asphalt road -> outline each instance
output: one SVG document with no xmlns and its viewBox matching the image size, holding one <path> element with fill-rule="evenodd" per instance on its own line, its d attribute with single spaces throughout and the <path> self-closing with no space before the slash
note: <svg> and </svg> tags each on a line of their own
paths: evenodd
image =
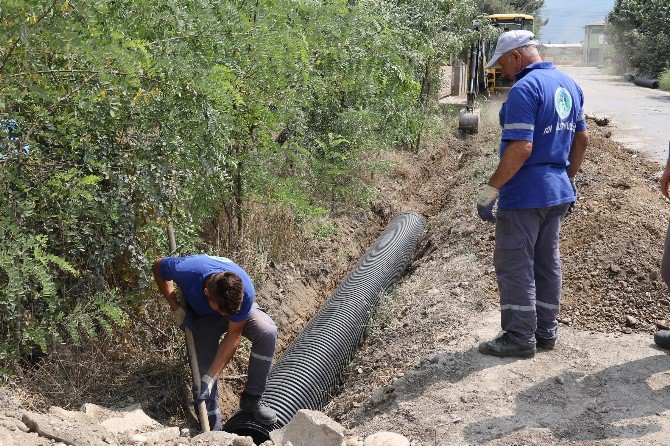
<svg viewBox="0 0 670 446">
<path fill-rule="evenodd" d="M 670 139 L 670 92 L 640 87 L 626 81 L 620 76 L 609 75 L 594 67 L 559 66 L 559 68 L 572 76 L 584 90 L 586 115 L 599 117 L 609 117 L 612 128 L 612 139 L 624 143 L 627 147 L 639 151 L 664 164 L 668 156 L 668 147 Z"/>
</svg>

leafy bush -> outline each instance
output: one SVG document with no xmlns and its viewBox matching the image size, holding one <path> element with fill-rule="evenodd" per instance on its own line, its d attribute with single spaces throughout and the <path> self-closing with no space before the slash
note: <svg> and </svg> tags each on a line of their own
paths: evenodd
<svg viewBox="0 0 670 446">
<path fill-rule="evenodd" d="M 670 68 L 666 68 L 661 74 L 659 78 L 659 84 L 660 88 L 666 91 L 670 91 Z"/>
<path fill-rule="evenodd" d="M 666 2 L 650 2 L 642 0 L 616 0 L 614 7 L 608 16 L 608 32 L 610 40 L 614 47 L 613 58 L 615 62 L 625 70 L 633 70 L 639 75 L 654 77 L 659 75 L 666 69 L 670 67 L 670 32 L 670 8 Z"/>
<path fill-rule="evenodd" d="M 357 3 L 340 0 L 328 2 L 234 0 L 186 2 L 172 0 L 70 1 L 9 0 L 0 3 L 0 78 L 0 334 L 0 361 L 7 375 L 19 359 L 50 350 L 49 346 L 61 340 L 78 341 L 124 324 L 124 311 L 139 303 L 150 281 L 148 262 L 164 253 L 164 226 L 170 221 L 178 230 L 181 253 L 202 249 L 211 221 L 228 221 L 226 251 L 240 247 L 248 214 L 256 204 L 275 205 L 294 214 L 297 221 L 366 197 L 363 177 L 376 167 L 369 151 L 384 146 L 413 147 L 437 86 L 438 68 L 468 41 L 464 29 L 474 14 L 471 2 L 449 0 L 406 2 L 379 0 Z"/>
</svg>

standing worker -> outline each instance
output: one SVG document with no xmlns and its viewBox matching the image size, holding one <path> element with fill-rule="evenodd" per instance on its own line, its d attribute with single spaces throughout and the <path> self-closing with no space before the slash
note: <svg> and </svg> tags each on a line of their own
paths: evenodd
<svg viewBox="0 0 670 446">
<path fill-rule="evenodd" d="M 199 394 L 195 388 L 194 399 L 196 403 L 205 401 L 211 430 L 222 430 L 222 422 L 217 393 L 217 379 L 233 356 L 243 336 L 251 341 L 251 348 L 246 385 L 240 399 L 240 409 L 253 415 L 260 424 L 273 425 L 277 420 L 276 412 L 264 404 L 261 398 L 264 393 L 276 345 L 277 329 L 271 318 L 254 302 L 255 290 L 250 278 L 245 271 L 230 259 L 205 255 L 194 255 L 180 258 L 168 257 L 155 260 L 152 268 L 155 280 L 161 293 L 169 304 L 175 323 L 182 328 L 187 325 L 192 331 L 200 371 L 206 371 L 201 378 L 201 388 Z M 178 304 L 173 283 L 178 285 L 186 304 L 186 311 Z"/>
<path fill-rule="evenodd" d="M 581 166 L 589 140 L 583 108 L 583 93 L 574 80 L 549 62 L 543 62 L 537 50 L 533 33 L 524 29 L 502 33 L 497 42 L 495 53 L 486 68 L 499 64 L 503 74 L 514 81 L 507 100 L 500 110 L 500 123 L 503 128 L 498 167 L 482 190 L 477 202 L 478 214 L 482 220 L 496 223 L 496 244 L 493 259 L 500 296 L 502 335 L 479 345 L 480 353 L 501 357 L 533 357 L 537 348 L 553 349 L 557 337 L 559 308 L 562 288 L 562 274 L 559 247 L 560 222 L 576 200 L 575 177 Z M 497 200 L 497 214 L 492 212 Z"/>
<path fill-rule="evenodd" d="M 665 238 L 664 250 L 661 262 L 661 275 L 663 280 L 670 289 L 670 221 L 669 223 Z M 665 168 L 659 181 L 662 194 L 664 197 L 670 200 L 670 144 L 669 142 L 668 157 Z"/>
<path fill-rule="evenodd" d="M 661 261 L 661 277 L 670 290 L 670 222 L 669 222 L 665 237 L 664 250 Z M 669 142 L 668 157 L 665 168 L 660 179 L 660 186 L 662 194 L 665 198 L 670 199 L 670 144 Z M 654 335 L 654 340 L 657 345 L 670 350 L 670 330 L 659 330 Z"/>
</svg>

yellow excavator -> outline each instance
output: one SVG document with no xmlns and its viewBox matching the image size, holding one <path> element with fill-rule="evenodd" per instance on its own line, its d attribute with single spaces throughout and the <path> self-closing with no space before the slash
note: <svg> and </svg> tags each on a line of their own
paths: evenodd
<svg viewBox="0 0 670 446">
<path fill-rule="evenodd" d="M 466 107 L 461 113 L 459 119 L 459 130 L 464 133 L 477 133 L 479 126 L 479 114 L 475 107 L 475 98 L 482 91 L 489 95 L 507 91 L 512 85 L 512 81 L 501 76 L 500 67 L 484 68 L 493 55 L 496 44 L 495 40 L 486 40 L 480 39 L 477 43 L 471 46 L 467 56 L 466 67 L 466 75 L 467 83 L 466 90 L 467 98 Z M 524 30 L 533 31 L 534 19 L 532 15 L 520 14 L 495 14 L 483 17 L 490 25 L 500 28 L 502 32 L 513 30 Z M 473 28 L 479 29 L 479 22 L 473 22 Z"/>
</svg>

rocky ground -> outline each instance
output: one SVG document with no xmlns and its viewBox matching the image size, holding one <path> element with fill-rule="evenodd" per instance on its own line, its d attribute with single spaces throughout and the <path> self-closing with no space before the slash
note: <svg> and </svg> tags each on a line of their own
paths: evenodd
<svg viewBox="0 0 670 446">
<path fill-rule="evenodd" d="M 416 153 L 390 153 L 384 156 L 394 165 L 391 175 L 378 182 L 379 196 L 368 211 L 340 217 L 331 234 L 311 243 L 302 260 L 268 264 L 262 271 L 259 299 L 280 326 L 280 350 L 286 347 L 392 217 L 403 210 L 417 210 L 427 218 L 427 232 L 421 244 L 424 254 L 410 265 L 408 273 L 393 294 L 385 297 L 369 329 L 369 337 L 345 375 L 340 392 L 326 408 L 326 414 L 346 427 L 347 442 L 358 445 L 377 431 L 392 431 L 403 434 L 415 445 L 490 444 L 670 444 L 670 357 L 653 345 L 651 332 L 670 318 L 668 293 L 657 272 L 669 210 L 656 188 L 660 166 L 610 140 L 612 129 L 589 120 L 592 140 L 578 183 L 580 195 L 575 212 L 566 217 L 561 236 L 565 278 L 560 340 L 557 349 L 524 361 L 502 360 L 477 353 L 476 344 L 495 335 L 499 329 L 496 286 L 491 260 L 494 243 L 494 226 L 479 221 L 473 208 L 478 189 L 495 167 L 499 130 L 493 118 L 497 105 L 491 103 L 480 134 L 464 139 L 448 133 L 437 141 L 429 141 Z M 48 405 L 61 405 L 75 413 L 95 394 L 95 402 L 121 408 L 137 401 L 148 407 L 141 396 L 131 402 L 129 394 L 137 388 L 118 383 L 101 399 L 100 386 L 64 401 L 59 395 L 73 395 L 75 391 L 56 393 L 60 386 L 80 384 L 87 370 L 78 370 L 78 380 L 71 376 L 73 368 L 34 375 L 45 393 L 55 392 L 39 404 L 3 403 L 0 421 L 0 445 L 17 432 L 37 438 L 36 443 L 14 442 L 18 444 L 52 444 L 60 440 L 46 440 L 22 420 L 25 410 L 44 414 Z M 157 379 L 147 405 L 163 426 L 176 425 L 196 431 L 186 415 L 168 416 L 153 407 L 171 407 L 163 390 L 173 386 Z M 244 360 L 230 368 L 222 380 L 224 414 L 233 413 L 244 378 Z M 115 360 L 109 352 L 103 352 L 105 360 Z M 129 437 L 108 437 L 120 443 Z M 163 348 L 158 335 L 155 348 Z M 195 439 L 190 434 L 184 444 Z"/>
<path fill-rule="evenodd" d="M 51 406 L 44 414 L 21 409 L 21 402 L 4 391 L 0 391 L 0 446 L 223 446 L 254 446 L 253 438 L 220 431 L 202 433 L 192 432 L 187 428 L 167 427 L 147 415 L 138 404 L 116 409 L 111 409 L 86 402 L 78 411 L 67 410 L 57 406 Z M 263 442 L 261 446 L 309 446 L 313 445 L 334 446 L 410 446 L 409 440 L 400 434 L 384 431 L 376 432 L 363 439 L 320 412 L 308 410 L 300 410 L 287 425 L 270 433 L 270 439 Z"/>
</svg>

